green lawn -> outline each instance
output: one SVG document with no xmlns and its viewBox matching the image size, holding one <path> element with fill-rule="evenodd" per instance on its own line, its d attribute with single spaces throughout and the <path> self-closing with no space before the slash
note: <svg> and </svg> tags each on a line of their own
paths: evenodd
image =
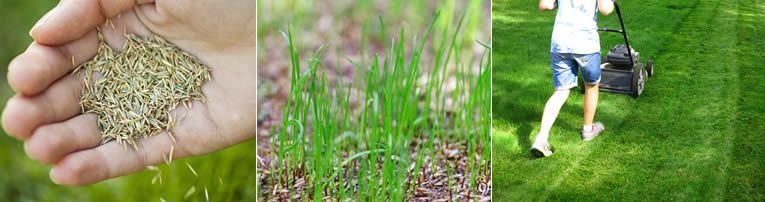
<svg viewBox="0 0 765 202">
<path fill-rule="evenodd" d="M 576 91 L 572 92 L 551 132 L 550 141 L 555 153 L 552 157 L 535 160 L 528 150 L 538 130 L 542 110 L 553 89 L 549 57 L 549 45 L 555 12 L 539 12 L 536 1 L 495 1 L 493 5 L 493 29 L 495 57 L 493 97 L 494 120 L 493 125 L 494 186 L 493 199 L 499 201 L 538 200 L 765 200 L 765 91 L 763 42 L 765 26 L 765 0 L 740 0 L 732 2 L 719 0 L 666 1 L 662 0 L 619 1 L 632 46 L 641 53 L 641 60 L 654 59 L 656 75 L 649 80 L 641 98 L 634 99 L 627 95 L 601 93 L 599 106 L 595 119 L 604 123 L 606 130 L 591 142 L 582 142 L 578 134 L 582 124 L 583 96 Z M 602 52 L 623 40 L 618 34 L 601 33 Z M 615 13 L 611 16 L 598 15 L 600 27 L 619 28 Z"/>
<path fill-rule="evenodd" d="M 256 183 L 254 150 L 256 145 L 254 139 L 222 151 L 207 155 L 174 161 L 171 166 L 164 165 L 158 166 L 162 170 L 163 184 L 150 184 L 155 173 L 151 171 L 144 171 L 137 174 L 105 181 L 94 185 L 72 188 L 53 184 L 48 177 L 50 166 L 44 166 L 32 160 L 24 154 L 23 143 L 0 131 L 0 201 L 159 201 L 160 196 L 169 201 L 183 201 L 185 193 L 194 185 L 196 191 L 186 201 L 204 201 L 204 186 L 208 189 L 210 201 L 254 201 L 256 193 L 255 187 Z M 27 33 L 34 23 L 58 2 L 40 0 L 20 1 L 0 0 L 0 38 L 0 101 L 0 108 L 4 107 L 6 101 L 13 93 L 6 81 L 7 64 L 17 55 L 24 51 L 32 40 Z M 199 176 L 195 177 L 187 167 L 184 160 L 194 167 Z"/>
</svg>

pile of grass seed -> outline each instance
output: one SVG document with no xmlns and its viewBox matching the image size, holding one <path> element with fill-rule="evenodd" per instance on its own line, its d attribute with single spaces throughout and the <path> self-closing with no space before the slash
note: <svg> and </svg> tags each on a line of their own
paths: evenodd
<svg viewBox="0 0 765 202">
<path fill-rule="evenodd" d="M 82 96 L 80 100 L 81 109 L 83 113 L 95 113 L 99 116 L 97 123 L 101 133 L 102 144 L 115 140 L 124 145 L 128 144 L 138 150 L 135 143 L 138 138 L 151 136 L 159 134 L 163 130 L 168 130 L 168 136 L 174 141 L 176 141 L 170 130 L 178 119 L 178 114 L 170 114 L 180 103 L 189 109 L 193 100 L 199 100 L 205 103 L 206 99 L 201 90 L 201 86 L 211 79 L 210 70 L 196 58 L 174 46 L 158 36 L 153 36 L 142 38 L 132 34 L 126 34 L 127 39 L 122 52 L 115 51 L 104 42 L 103 37 L 99 32 L 99 45 L 98 52 L 93 59 L 79 66 L 74 70 L 73 74 L 84 72 L 82 79 Z M 179 119 L 185 118 L 185 113 Z"/>
</svg>

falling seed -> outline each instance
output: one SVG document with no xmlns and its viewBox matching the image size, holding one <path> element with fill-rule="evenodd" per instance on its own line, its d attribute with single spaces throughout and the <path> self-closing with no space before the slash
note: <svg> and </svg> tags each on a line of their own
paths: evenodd
<svg viewBox="0 0 765 202">
<path fill-rule="evenodd" d="M 135 143 L 131 141 L 130 145 L 132 145 L 135 150 L 138 151 L 139 151 L 139 149 Z"/>
<path fill-rule="evenodd" d="M 161 174 L 159 171 L 153 178 L 151 183 L 154 184 L 155 184 L 158 179 L 161 185 L 162 183 Z"/>
<path fill-rule="evenodd" d="M 205 189 L 205 197 L 207 201 L 209 201 L 209 197 L 207 188 L 206 185 L 204 191 Z"/>
<path fill-rule="evenodd" d="M 145 167 L 149 170 L 154 171 L 156 171 L 156 173 L 154 177 L 152 179 L 151 183 L 154 184 L 155 184 L 158 180 L 160 184 L 162 184 L 161 171 L 157 167 L 153 166 L 149 166 Z"/>
<path fill-rule="evenodd" d="M 108 19 L 107 20 L 108 24 L 110 24 L 113 31 L 115 28 L 115 27 L 113 23 L 114 22 Z"/>
<path fill-rule="evenodd" d="M 188 199 L 195 191 L 195 187 L 193 186 L 185 193 L 184 198 L 184 199 Z"/>
<path fill-rule="evenodd" d="M 184 122 L 182 121 L 186 119 L 185 118 L 188 112 L 184 112 L 179 120 L 179 122 Z"/>
<path fill-rule="evenodd" d="M 162 153 L 163 159 L 167 165 L 171 165 L 170 164 L 169 160 L 165 154 L 166 153 Z"/>
<path fill-rule="evenodd" d="M 171 145 L 171 147 L 169 157 L 169 161 L 168 166 L 170 162 L 171 163 L 172 163 L 173 157 L 174 146 Z"/>
<path fill-rule="evenodd" d="M 223 183 L 221 178 L 219 177 L 218 176 L 219 182 L 222 186 Z"/>
<path fill-rule="evenodd" d="M 166 202 L 166 200 L 161 197 L 160 198 L 160 202 Z"/>
<path fill-rule="evenodd" d="M 168 131 L 168 135 L 173 142 L 174 143 L 176 143 L 176 140 L 172 133 L 173 132 Z"/>
<path fill-rule="evenodd" d="M 186 164 L 191 171 L 195 176 L 198 176 L 196 172 L 191 165 L 187 162 L 186 163 Z"/>
</svg>

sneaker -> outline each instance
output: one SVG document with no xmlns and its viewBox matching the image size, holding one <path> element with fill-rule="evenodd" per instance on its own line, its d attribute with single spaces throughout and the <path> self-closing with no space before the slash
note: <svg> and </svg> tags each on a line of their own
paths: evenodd
<svg viewBox="0 0 765 202">
<path fill-rule="evenodd" d="M 531 148 L 531 152 L 537 157 L 547 157 L 551 155 L 552 155 L 553 152 L 550 150 L 549 143 L 540 144 L 534 143 Z"/>
<path fill-rule="evenodd" d="M 592 139 L 605 129 L 602 123 L 601 122 L 597 122 L 592 125 L 593 128 L 592 129 L 588 131 L 582 130 L 581 133 L 581 137 L 583 141 L 588 141 Z"/>
</svg>

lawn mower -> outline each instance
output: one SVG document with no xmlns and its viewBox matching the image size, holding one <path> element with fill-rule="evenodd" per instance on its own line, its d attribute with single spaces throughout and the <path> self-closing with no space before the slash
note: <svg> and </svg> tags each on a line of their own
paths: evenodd
<svg viewBox="0 0 765 202">
<path fill-rule="evenodd" d="M 647 79 L 654 74 L 653 61 L 649 60 L 645 63 L 640 63 L 639 58 L 640 54 L 633 49 L 629 44 L 626 32 L 620 10 L 618 5 L 614 1 L 614 6 L 621 26 L 621 30 L 603 28 L 599 28 L 598 31 L 612 32 L 621 33 L 625 41 L 625 44 L 619 44 L 610 49 L 606 56 L 606 61 L 600 65 L 601 71 L 600 91 L 606 92 L 617 93 L 631 94 L 634 99 L 641 95 L 646 83 Z M 580 90 L 583 94 L 585 89 L 583 79 L 579 79 L 580 85 Z"/>
</svg>

